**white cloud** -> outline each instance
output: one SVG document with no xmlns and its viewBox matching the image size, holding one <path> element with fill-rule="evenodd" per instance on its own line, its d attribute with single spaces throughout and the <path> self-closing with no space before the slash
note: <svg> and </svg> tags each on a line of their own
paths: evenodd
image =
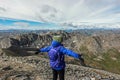
<svg viewBox="0 0 120 80">
<path fill-rule="evenodd" d="M 79 21 L 77 22 L 91 20 L 91 21 L 95 21 L 96 19 L 100 21 L 104 20 L 104 21 L 109 19 L 117 21 L 120 20 L 115 18 L 120 17 L 118 14 L 117 16 L 115 11 L 114 13 L 114 8 L 118 9 L 118 13 L 120 12 L 119 8 L 120 2 L 119 0 L 0 0 L 0 17 L 5 17 L 19 19 L 23 19 L 36 21 L 51 22 L 61 22 L 68 21 L 69 22 L 74 21 L 72 22 Z M 111 17 L 111 15 L 116 16 L 118 17 Z"/>
<path fill-rule="evenodd" d="M 18 26 L 25 27 L 29 27 L 31 25 L 29 23 L 25 22 L 17 22 L 13 23 L 14 26 Z"/>
<path fill-rule="evenodd" d="M 92 14 L 88 15 L 88 17 L 92 17 L 97 16 L 99 17 L 99 15 L 105 15 L 100 13 L 103 13 L 108 10 L 109 10 L 115 6 L 111 5 L 109 6 L 107 6 L 96 11 L 91 13 Z"/>
</svg>

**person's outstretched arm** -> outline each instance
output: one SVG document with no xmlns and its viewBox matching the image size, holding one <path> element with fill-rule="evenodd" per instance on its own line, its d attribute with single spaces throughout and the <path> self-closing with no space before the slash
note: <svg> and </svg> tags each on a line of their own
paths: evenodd
<svg viewBox="0 0 120 80">
<path fill-rule="evenodd" d="M 64 47 L 62 47 L 60 48 L 60 52 L 62 52 L 62 53 L 75 58 L 78 59 L 79 59 L 80 55 L 81 54 L 76 53 L 71 50 Z"/>
<path fill-rule="evenodd" d="M 62 47 L 60 48 L 60 52 L 62 52 L 62 53 L 75 58 L 80 60 L 80 64 L 84 66 L 86 66 L 84 62 L 84 59 L 80 56 L 83 56 L 69 49 Z"/>
<path fill-rule="evenodd" d="M 44 47 L 39 49 L 34 53 L 37 54 L 40 52 L 48 52 L 50 50 L 51 46 L 46 46 L 48 47 Z"/>
</svg>

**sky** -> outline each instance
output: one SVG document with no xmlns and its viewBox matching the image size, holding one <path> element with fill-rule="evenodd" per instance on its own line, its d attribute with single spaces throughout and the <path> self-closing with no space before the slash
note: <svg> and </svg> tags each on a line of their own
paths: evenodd
<svg viewBox="0 0 120 80">
<path fill-rule="evenodd" d="M 120 0 L 0 0 L 0 29 L 18 29 L 16 28 L 23 29 L 45 29 L 49 28 L 54 29 L 58 28 L 62 28 L 64 27 L 57 24 L 66 23 L 80 23 L 84 22 L 95 23 L 116 23 L 120 22 Z"/>
</svg>

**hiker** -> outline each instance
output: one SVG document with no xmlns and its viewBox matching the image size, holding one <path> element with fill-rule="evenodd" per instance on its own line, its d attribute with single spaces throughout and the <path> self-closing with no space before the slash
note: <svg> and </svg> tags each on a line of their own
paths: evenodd
<svg viewBox="0 0 120 80">
<path fill-rule="evenodd" d="M 85 66 L 84 61 L 84 60 L 81 56 L 81 55 L 74 52 L 73 51 L 66 48 L 61 44 L 63 40 L 62 36 L 58 36 L 60 35 L 56 36 L 53 36 L 53 40 L 50 46 L 45 47 L 38 50 L 35 54 L 38 54 L 40 52 L 48 52 L 48 54 L 50 61 L 50 65 L 52 69 L 53 73 L 53 80 L 57 80 L 58 74 L 59 76 L 59 80 L 64 80 L 65 66 L 64 55 L 67 55 L 75 58 L 80 60 L 81 65 Z"/>
</svg>

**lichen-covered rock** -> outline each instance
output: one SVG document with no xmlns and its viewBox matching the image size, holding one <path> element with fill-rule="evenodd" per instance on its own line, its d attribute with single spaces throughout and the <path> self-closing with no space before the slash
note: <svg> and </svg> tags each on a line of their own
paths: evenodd
<svg viewBox="0 0 120 80">
<path fill-rule="evenodd" d="M 8 47 L 12 46 L 10 38 L 3 38 L 1 39 L 0 40 L 0 48 L 10 48 Z"/>
</svg>

